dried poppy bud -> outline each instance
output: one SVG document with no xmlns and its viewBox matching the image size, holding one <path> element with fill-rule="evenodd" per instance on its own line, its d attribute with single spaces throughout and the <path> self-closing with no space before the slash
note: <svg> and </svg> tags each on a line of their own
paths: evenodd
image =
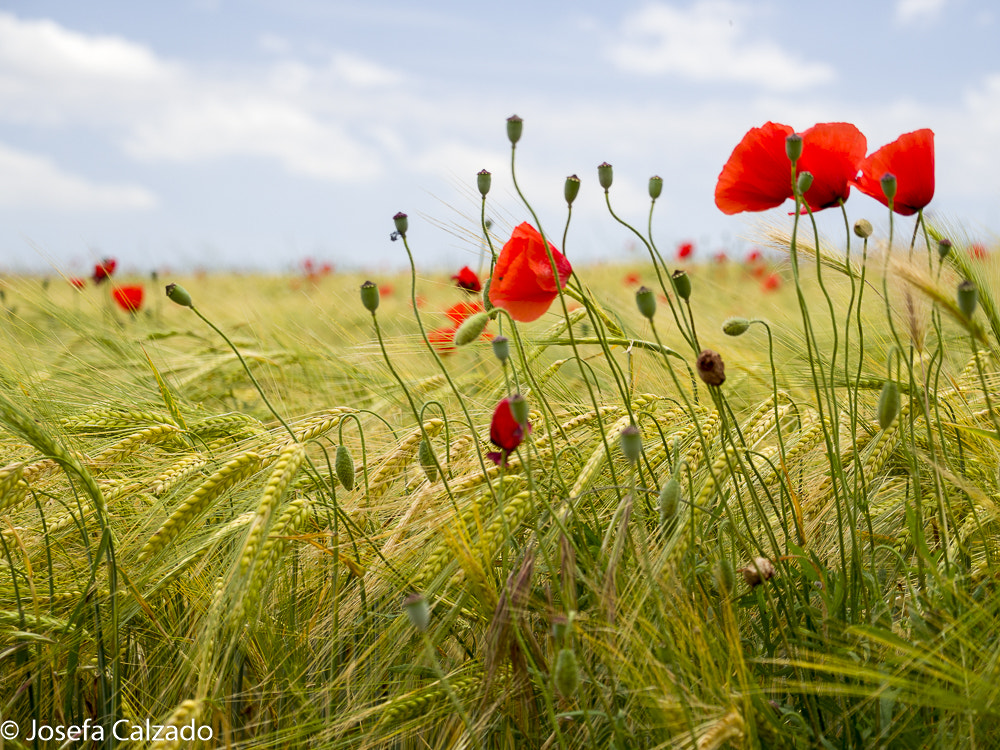
<svg viewBox="0 0 1000 750">
<path fill-rule="evenodd" d="M 854 225 L 853 230 L 856 236 L 865 239 L 871 236 L 873 232 L 873 228 L 870 222 L 865 219 L 859 219 Z"/>
<path fill-rule="evenodd" d="M 785 140 L 785 146 L 786 154 L 789 160 L 794 163 L 801 157 L 803 149 L 803 137 L 794 133 L 787 136 Z"/>
<path fill-rule="evenodd" d="M 698 357 L 696 364 L 698 373 L 701 379 L 707 384 L 711 386 L 720 386 L 725 380 L 724 364 L 720 354 L 714 351 L 706 349 L 702 351 Z"/>
<path fill-rule="evenodd" d="M 964 280 L 958 285 L 957 292 L 957 304 L 962 313 L 968 318 L 972 317 L 976 309 L 978 302 L 978 291 L 976 286 L 971 280 Z"/>
<path fill-rule="evenodd" d="M 515 144 L 520 140 L 523 129 L 523 119 L 516 115 L 513 115 L 507 119 L 507 136 L 513 146 Z"/>
<path fill-rule="evenodd" d="M 406 235 L 408 228 L 408 215 L 402 212 L 399 212 L 393 216 L 394 224 L 397 232 L 402 236 Z"/>
<path fill-rule="evenodd" d="M 611 187 L 613 180 L 613 170 L 612 165 L 606 162 L 604 162 L 597 167 L 598 172 L 599 184 L 606 191 Z"/>
<path fill-rule="evenodd" d="M 580 189 L 580 180 L 576 174 L 568 176 L 564 184 L 564 197 L 568 205 L 572 205 L 578 194 Z"/>
<path fill-rule="evenodd" d="M 373 282 L 369 280 L 362 284 L 360 292 L 362 302 L 365 308 L 374 315 L 379 305 L 380 299 L 379 287 Z"/>
<path fill-rule="evenodd" d="M 403 605 L 407 615 L 412 625 L 418 630 L 424 632 L 429 627 L 430 611 L 425 599 L 421 594 L 415 593 L 407 597 L 404 601 Z"/>
<path fill-rule="evenodd" d="M 173 283 L 166 286 L 166 296 L 172 301 L 182 306 L 193 307 L 193 302 L 189 293 L 182 287 Z"/>
<path fill-rule="evenodd" d="M 776 570 L 772 562 L 764 557 L 757 557 L 751 565 L 740 569 L 747 584 L 753 588 L 770 579 L 776 574 Z"/>
<path fill-rule="evenodd" d="M 491 186 L 491 173 L 483 168 L 477 175 L 477 186 L 483 198 L 489 193 Z"/>
<path fill-rule="evenodd" d="M 649 179 L 648 188 L 649 195 L 651 199 L 655 200 L 659 198 L 662 192 L 663 184 L 663 178 L 658 176 L 654 176 Z"/>
<path fill-rule="evenodd" d="M 636 291 L 636 302 L 639 312 L 647 319 L 652 320 L 656 311 L 656 300 L 654 291 L 648 287 L 642 286 Z"/>
</svg>

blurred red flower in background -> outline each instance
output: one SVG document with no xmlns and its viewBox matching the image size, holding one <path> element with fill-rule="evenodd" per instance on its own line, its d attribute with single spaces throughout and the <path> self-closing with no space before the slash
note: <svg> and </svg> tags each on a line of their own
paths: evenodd
<svg viewBox="0 0 1000 750">
<path fill-rule="evenodd" d="M 982 260 L 986 258 L 988 254 L 985 244 L 978 242 L 973 242 L 970 247 L 969 253 L 971 257 L 978 260 Z"/>
<path fill-rule="evenodd" d="M 451 277 L 456 283 L 456 286 L 471 293 L 476 293 L 481 292 L 482 286 L 478 276 L 469 266 L 464 266 L 459 272 Z"/>
<path fill-rule="evenodd" d="M 695 247 L 693 242 L 687 241 L 679 244 L 677 248 L 677 259 L 688 259 L 693 255 Z"/>
<path fill-rule="evenodd" d="M 631 272 L 626 274 L 623 278 L 622 283 L 626 286 L 634 286 L 640 284 L 641 280 L 639 274 L 634 272 Z"/>
<path fill-rule="evenodd" d="M 95 284 L 99 284 L 111 277 L 115 271 L 116 265 L 116 260 L 112 258 L 106 258 L 99 264 L 95 265 L 94 271 L 92 277 Z"/>
<path fill-rule="evenodd" d="M 514 229 L 511 238 L 502 249 L 495 266 L 489 290 L 489 299 L 495 306 L 506 310 L 514 320 L 521 322 L 534 321 L 543 315 L 558 295 L 559 289 L 565 285 L 572 272 L 571 264 L 550 242 L 548 246 L 554 260 L 558 279 L 553 275 L 552 266 L 542 238 L 539 232 L 529 224 L 523 223 Z"/>
<path fill-rule="evenodd" d="M 853 182 L 859 190 L 888 206 L 888 201 L 882 189 L 881 178 L 889 172 L 896 177 L 897 188 L 893 203 L 893 211 L 901 215 L 913 215 L 931 202 L 935 190 L 934 160 L 934 132 L 926 128 L 901 135 L 898 139 L 884 146 L 865 158 L 860 167 L 861 174 Z"/>
<path fill-rule="evenodd" d="M 772 273 L 763 280 L 761 286 L 763 290 L 768 292 L 777 290 L 781 285 L 782 281 L 780 275 L 777 273 Z"/>
<path fill-rule="evenodd" d="M 461 302 L 454 305 L 444 313 L 452 321 L 451 325 L 435 329 L 428 333 L 428 340 L 440 354 L 451 354 L 456 348 L 453 342 L 454 336 L 457 330 L 464 321 L 471 316 L 484 311 L 483 303 L 479 301 L 473 302 Z M 483 336 L 488 339 L 492 339 L 494 335 L 484 332 Z"/>
<path fill-rule="evenodd" d="M 83 289 L 86 283 L 85 279 L 78 277 L 72 277 L 68 280 L 70 284 L 77 289 Z"/>
<path fill-rule="evenodd" d="M 144 293 L 144 287 L 137 285 L 115 287 L 112 291 L 112 297 L 118 306 L 123 310 L 130 313 L 135 313 L 140 309 L 143 301 Z"/>
</svg>

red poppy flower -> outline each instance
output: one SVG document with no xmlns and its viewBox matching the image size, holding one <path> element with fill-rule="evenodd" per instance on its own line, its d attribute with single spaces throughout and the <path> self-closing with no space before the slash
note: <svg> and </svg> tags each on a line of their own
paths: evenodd
<svg viewBox="0 0 1000 750">
<path fill-rule="evenodd" d="M 127 312 L 134 313 L 138 311 L 142 304 L 144 294 L 144 290 L 142 286 L 134 285 L 117 287 L 112 290 L 112 297 L 121 309 Z"/>
<path fill-rule="evenodd" d="M 779 206 L 792 196 L 790 164 L 785 151 L 785 139 L 794 132 L 790 126 L 769 122 L 761 127 L 751 129 L 734 149 L 718 178 L 715 193 L 716 206 L 725 213 L 730 215 L 746 211 L 762 211 Z"/>
<path fill-rule="evenodd" d="M 70 284 L 77 289 L 83 289 L 85 286 L 85 279 L 78 277 L 73 277 L 68 280 Z"/>
<path fill-rule="evenodd" d="M 679 243 L 677 250 L 677 259 L 686 259 L 692 256 L 694 251 L 694 242 L 687 242 Z"/>
<path fill-rule="evenodd" d="M 566 284 L 572 272 L 571 263 L 549 242 L 549 249 L 555 262 L 558 279 L 553 276 L 551 263 L 540 233 L 529 224 L 523 223 L 514 229 L 511 238 L 503 247 L 496 263 L 489 290 L 490 301 L 496 306 L 506 310 L 515 321 L 530 322 L 542 316 L 557 296 L 560 288 Z"/>
<path fill-rule="evenodd" d="M 469 266 L 464 266 L 459 272 L 451 277 L 459 288 L 471 293 L 476 293 L 481 292 L 482 286 L 477 274 Z"/>
<path fill-rule="evenodd" d="M 849 195 L 851 181 L 856 178 L 867 149 L 867 139 L 854 125 L 847 123 L 822 123 L 813 126 L 800 134 L 803 140 L 803 152 L 797 163 L 797 173 L 809 171 L 813 177 L 813 183 L 803 197 L 813 212 L 838 205 L 840 201 L 846 201 Z"/>
<path fill-rule="evenodd" d="M 440 354 L 449 354 L 455 351 L 453 340 L 455 334 L 460 325 L 469 317 L 485 310 L 481 301 L 461 302 L 454 305 L 444 313 L 451 320 L 452 325 L 433 330 L 428 333 L 428 340 Z M 488 339 L 492 339 L 492 334 L 484 332 L 483 336 Z"/>
<path fill-rule="evenodd" d="M 895 141 L 884 146 L 864 159 L 860 168 L 862 174 L 853 182 L 859 190 L 888 206 L 888 202 L 882 190 L 881 179 L 887 172 L 893 174 L 897 181 L 897 189 L 893 204 L 893 210 L 900 215 L 913 215 L 927 205 L 933 197 L 935 184 L 934 171 L 934 132 L 929 129 L 922 129 L 902 135 Z"/>
<path fill-rule="evenodd" d="M 116 261 L 111 258 L 106 258 L 99 264 L 95 265 L 94 271 L 92 277 L 95 284 L 99 284 L 112 276 L 116 267 Z"/>
<path fill-rule="evenodd" d="M 483 304 L 479 301 L 469 302 L 464 301 L 456 304 L 449 308 L 444 314 L 453 322 L 455 327 L 461 324 L 468 317 L 484 310 Z"/>
<path fill-rule="evenodd" d="M 515 419 L 511 410 L 509 398 L 504 398 L 499 403 L 494 412 L 490 428 L 490 439 L 501 451 L 488 453 L 487 457 L 499 465 L 506 466 L 507 457 L 520 445 L 525 435 L 530 434 L 532 427 L 530 422 L 521 425 Z"/>
</svg>

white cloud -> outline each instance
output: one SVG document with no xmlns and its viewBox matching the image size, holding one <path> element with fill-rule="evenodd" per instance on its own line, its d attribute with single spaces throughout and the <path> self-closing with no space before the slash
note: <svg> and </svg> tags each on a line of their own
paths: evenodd
<svg viewBox="0 0 1000 750">
<path fill-rule="evenodd" d="M 616 41 L 608 47 L 608 58 L 622 70 L 650 75 L 673 74 L 690 80 L 749 83 L 768 90 L 791 91 L 831 81 L 836 77 L 833 68 L 825 64 L 801 61 L 766 39 L 747 38 L 744 21 L 751 16 L 752 8 L 725 0 L 700 0 L 689 8 L 683 9 L 660 3 L 651 3 L 624 18 Z"/>
<path fill-rule="evenodd" d="M 101 210 L 141 210 L 153 208 L 157 203 L 156 196 L 142 186 L 128 185 L 98 184 L 76 175 L 65 172 L 49 159 L 9 148 L 0 143 L 0 205 L 6 208 L 29 209 L 39 208 L 78 211 Z"/>
<path fill-rule="evenodd" d="M 939 16 L 947 3 L 947 0 L 897 0 L 895 8 L 895 19 L 902 24 L 911 24 L 917 22 L 924 22 L 932 20 Z"/>
</svg>

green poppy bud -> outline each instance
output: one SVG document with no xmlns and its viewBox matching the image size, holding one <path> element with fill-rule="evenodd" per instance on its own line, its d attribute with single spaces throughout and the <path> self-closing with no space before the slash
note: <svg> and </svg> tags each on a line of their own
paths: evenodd
<svg viewBox="0 0 1000 750">
<path fill-rule="evenodd" d="M 422 439 L 419 444 L 417 454 L 419 463 L 423 469 L 430 483 L 437 481 L 438 473 L 432 446 L 428 441 Z"/>
<path fill-rule="evenodd" d="M 684 270 L 675 270 L 671 277 L 674 289 L 678 297 L 686 301 L 689 300 L 691 293 L 691 284 L 690 279 Z"/>
<path fill-rule="evenodd" d="M 957 303 L 959 308 L 967 318 L 971 318 L 975 312 L 978 302 L 978 291 L 976 286 L 971 280 L 964 280 L 958 285 L 957 292 Z"/>
<path fill-rule="evenodd" d="M 483 198 L 489 193 L 491 186 L 491 173 L 483 168 L 477 175 L 477 186 Z"/>
<path fill-rule="evenodd" d="M 801 136 L 797 134 L 793 134 L 786 137 L 785 143 L 786 155 L 792 163 L 796 163 L 801 156 L 803 148 L 803 140 Z"/>
<path fill-rule="evenodd" d="M 507 119 L 507 136 L 513 146 L 520 140 L 523 129 L 523 119 L 516 115 L 514 115 Z"/>
<path fill-rule="evenodd" d="M 889 202 L 894 200 L 897 190 L 897 183 L 896 176 L 891 173 L 886 173 L 881 177 L 880 182 L 883 193 Z"/>
<path fill-rule="evenodd" d="M 726 595 L 734 589 L 736 581 L 735 574 L 735 570 L 732 564 L 727 558 L 723 557 L 714 566 L 713 571 L 718 589 L 721 594 Z"/>
<path fill-rule="evenodd" d="M 509 407 L 514 420 L 520 425 L 524 425 L 528 423 L 529 407 L 527 400 L 521 394 L 516 394 L 509 399 Z"/>
<path fill-rule="evenodd" d="M 635 464 L 640 458 L 642 451 L 642 438 L 641 433 L 636 425 L 632 424 L 623 429 L 620 435 L 620 445 L 622 453 L 626 459 L 631 464 Z"/>
<path fill-rule="evenodd" d="M 337 449 L 334 463 L 335 473 L 342 486 L 349 491 L 353 489 L 355 478 L 355 467 L 353 459 L 349 450 L 345 445 L 341 444 Z"/>
<path fill-rule="evenodd" d="M 424 597 L 420 594 L 414 593 L 407 597 L 404 601 L 404 609 L 412 625 L 421 632 L 426 631 L 429 625 L 430 615 L 429 607 Z"/>
<path fill-rule="evenodd" d="M 636 302 L 639 312 L 647 319 L 652 320 L 655 314 L 657 304 L 654 291 L 642 285 L 636 292 Z"/>
<path fill-rule="evenodd" d="M 580 189 L 580 179 L 575 174 L 566 178 L 564 185 L 564 197 L 568 205 L 572 205 L 578 194 Z"/>
<path fill-rule="evenodd" d="M 813 183 L 813 176 L 811 172 L 803 171 L 798 174 L 796 185 L 798 194 L 802 196 L 809 190 Z"/>
<path fill-rule="evenodd" d="M 483 282 L 482 289 L 482 298 L 484 311 L 488 313 L 495 309 L 495 305 L 492 302 L 489 295 L 492 280 L 492 276 Z"/>
<path fill-rule="evenodd" d="M 880 427 L 884 430 L 890 427 L 898 414 L 900 406 L 900 397 L 898 385 L 895 380 L 887 380 L 883 385 L 878 404 L 877 416 Z"/>
<path fill-rule="evenodd" d="M 613 169 L 611 164 L 604 162 L 597 167 L 598 171 L 599 185 L 607 191 L 611 187 L 613 180 Z"/>
<path fill-rule="evenodd" d="M 873 232 L 872 224 L 867 219 L 859 219 L 854 225 L 853 230 L 856 236 L 860 238 L 865 239 L 871 236 Z"/>
<path fill-rule="evenodd" d="M 663 528 L 667 527 L 676 516 L 679 506 L 681 498 L 681 488 L 679 479 L 672 477 L 665 482 L 660 491 L 658 498 L 658 504 L 660 523 Z"/>
<path fill-rule="evenodd" d="M 570 648 L 564 648 L 559 651 L 554 670 L 554 684 L 559 693 L 566 698 L 575 696 L 579 681 L 579 672 L 575 652 Z"/>
<path fill-rule="evenodd" d="M 400 235 L 405 237 L 408 229 L 408 218 L 406 213 L 399 212 L 393 216 L 393 219 L 396 230 Z"/>
<path fill-rule="evenodd" d="M 189 293 L 182 287 L 174 283 L 172 283 L 166 286 L 166 296 L 172 301 L 182 306 L 193 307 L 193 302 Z"/>
<path fill-rule="evenodd" d="M 379 305 L 380 297 L 378 286 L 370 280 L 363 283 L 361 287 L 361 299 L 364 306 L 368 311 L 374 315 Z"/>
<path fill-rule="evenodd" d="M 649 179 L 648 188 L 649 195 L 652 200 L 655 200 L 659 198 L 662 192 L 663 184 L 663 179 L 658 176 L 654 176 Z"/>
<path fill-rule="evenodd" d="M 453 339 L 455 345 L 461 347 L 476 341 L 482 334 L 486 326 L 490 320 L 489 314 L 485 312 L 480 312 L 466 318 L 459 327 L 455 333 Z"/>
<path fill-rule="evenodd" d="M 499 361 L 503 364 L 508 360 L 510 352 L 509 341 L 505 336 L 497 336 L 491 341 L 494 354 Z"/>
<path fill-rule="evenodd" d="M 723 324 L 722 328 L 723 332 L 730 336 L 740 336 L 748 330 L 750 323 L 747 319 L 739 317 L 734 317 L 726 320 Z"/>
</svg>

